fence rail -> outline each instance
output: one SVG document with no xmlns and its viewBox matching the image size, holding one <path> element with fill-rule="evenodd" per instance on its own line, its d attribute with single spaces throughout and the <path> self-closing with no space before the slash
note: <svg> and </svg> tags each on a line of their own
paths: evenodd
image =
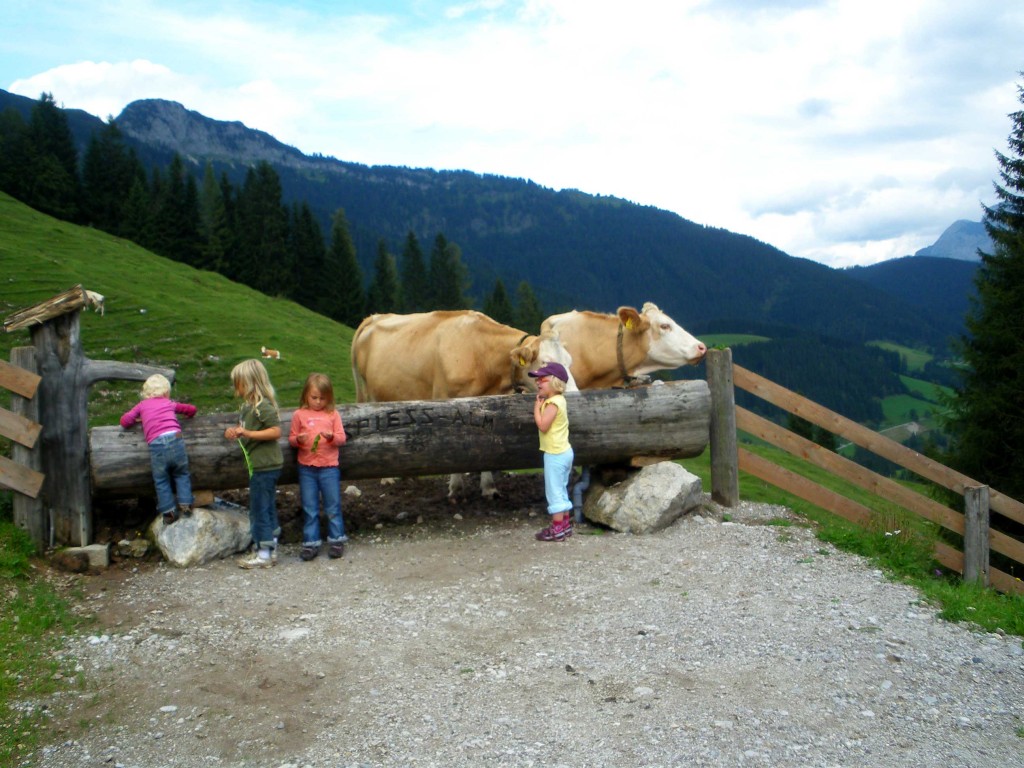
<svg viewBox="0 0 1024 768">
<path fill-rule="evenodd" d="M 1024 583 L 1010 574 L 988 566 L 990 551 L 1024 564 L 1024 542 L 987 527 L 987 507 L 980 517 L 985 536 L 973 536 L 975 522 L 973 518 L 861 466 L 741 407 L 734 407 L 735 427 L 816 466 L 906 510 L 965 538 L 967 547 L 982 541 L 986 551 L 975 557 L 941 542 L 936 544 L 934 554 L 939 563 L 970 578 L 976 577 L 975 569 L 980 569 L 982 580 L 1003 592 L 1024 593 Z M 736 364 L 731 364 L 731 380 L 733 385 L 948 489 L 965 496 L 976 505 L 980 483 L 836 413 Z M 744 449 L 735 446 L 735 467 L 859 525 L 867 525 L 877 516 L 871 509 Z M 989 507 L 1012 521 L 1024 524 L 1024 504 L 993 489 L 986 489 Z M 734 399 L 732 392 L 722 394 L 712 382 L 713 397 Z M 725 355 L 731 363 L 731 351 L 725 350 L 708 353 Z"/>
</svg>

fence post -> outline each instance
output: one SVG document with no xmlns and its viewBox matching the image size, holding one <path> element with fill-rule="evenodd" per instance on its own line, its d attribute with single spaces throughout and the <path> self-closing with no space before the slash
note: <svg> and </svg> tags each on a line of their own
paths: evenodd
<svg viewBox="0 0 1024 768">
<path fill-rule="evenodd" d="M 989 500 L 990 492 L 988 486 L 969 486 L 964 488 L 965 510 L 964 558 L 964 569 L 963 576 L 965 582 L 975 582 L 987 587 L 990 582 L 989 543 Z"/>
<path fill-rule="evenodd" d="M 42 500 L 39 496 L 33 497 L 16 492 L 13 496 L 13 520 L 16 526 L 27 532 L 39 551 L 43 551 L 48 543 L 49 533 L 49 523 L 45 515 Z M 32 449 L 13 441 L 11 458 L 20 465 L 38 472 L 42 471 L 41 447 L 38 442 Z M 25 396 L 12 392 L 11 403 L 11 411 L 34 422 L 39 421 L 38 400 L 34 393 L 25 392 Z M 10 363 L 33 374 L 37 373 L 35 347 L 14 347 L 10 354 Z"/>
<path fill-rule="evenodd" d="M 735 402 L 731 348 L 722 350 L 709 350 L 706 357 L 706 372 L 711 395 L 710 440 L 712 499 L 723 506 L 734 507 L 739 504 L 738 467 Z"/>
</svg>

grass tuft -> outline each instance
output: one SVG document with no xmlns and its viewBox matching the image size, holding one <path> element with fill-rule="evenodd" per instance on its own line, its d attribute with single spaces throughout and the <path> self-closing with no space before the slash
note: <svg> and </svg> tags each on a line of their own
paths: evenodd
<svg viewBox="0 0 1024 768">
<path fill-rule="evenodd" d="M 70 611 L 68 605 L 34 569 L 31 558 L 35 548 L 27 535 L 10 521 L 10 497 L 7 493 L 0 501 L 0 765 L 20 765 L 28 761 L 48 727 L 46 710 L 36 704 L 39 699 L 74 684 L 73 660 L 58 655 L 65 633 L 75 632 L 79 621 Z"/>
</svg>

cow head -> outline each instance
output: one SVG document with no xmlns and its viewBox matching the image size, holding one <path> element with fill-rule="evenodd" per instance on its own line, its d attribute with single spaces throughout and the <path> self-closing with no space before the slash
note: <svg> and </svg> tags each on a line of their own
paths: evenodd
<svg viewBox="0 0 1024 768">
<path fill-rule="evenodd" d="M 536 392 L 536 380 L 527 374 L 534 371 L 549 362 L 559 362 L 569 373 L 572 362 L 572 357 L 562 344 L 557 334 L 544 333 L 540 336 L 529 336 L 525 341 L 510 352 L 513 389 L 517 392 Z M 570 371 L 566 391 L 579 391 Z"/>
<path fill-rule="evenodd" d="M 647 351 L 645 362 L 632 373 L 643 374 L 665 369 L 673 369 L 685 364 L 697 365 L 704 357 L 707 350 L 705 345 L 685 330 L 653 303 L 647 301 L 639 314 L 633 307 L 620 307 L 617 313 L 624 333 L 634 334 L 638 341 Z"/>
</svg>

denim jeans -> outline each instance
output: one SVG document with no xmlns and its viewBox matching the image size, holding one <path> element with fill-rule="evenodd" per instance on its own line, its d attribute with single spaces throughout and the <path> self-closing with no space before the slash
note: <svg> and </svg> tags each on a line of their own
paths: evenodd
<svg viewBox="0 0 1024 768">
<path fill-rule="evenodd" d="M 573 507 L 568 494 L 568 485 L 572 470 L 574 458 L 574 450 L 570 447 L 565 452 L 558 454 L 543 453 L 545 492 L 548 505 L 548 513 L 552 515 L 572 511 Z"/>
<path fill-rule="evenodd" d="M 158 436 L 149 445 L 152 472 L 157 498 L 157 513 L 161 514 L 174 511 L 177 504 L 191 505 L 193 501 L 188 459 L 184 440 L 180 432 L 175 432 Z"/>
<path fill-rule="evenodd" d="M 340 492 L 340 469 L 336 466 L 320 467 L 298 464 L 298 472 L 301 500 L 304 514 L 303 533 L 303 546 L 317 546 L 321 545 L 320 506 L 322 500 L 324 512 L 328 522 L 328 544 L 347 541 L 342 514 Z"/>
<path fill-rule="evenodd" d="M 276 505 L 276 483 L 281 473 L 281 469 L 255 471 L 251 476 L 249 484 L 249 509 L 251 536 L 257 547 L 263 549 L 273 549 L 280 534 Z"/>
</svg>

